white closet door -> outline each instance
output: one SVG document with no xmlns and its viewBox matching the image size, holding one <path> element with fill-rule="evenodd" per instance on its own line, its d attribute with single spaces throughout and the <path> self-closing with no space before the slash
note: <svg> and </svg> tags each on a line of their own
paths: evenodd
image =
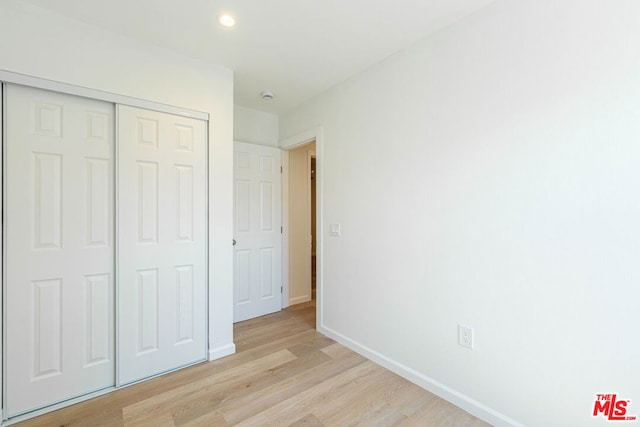
<svg viewBox="0 0 640 427">
<path fill-rule="evenodd" d="M 113 192 L 113 106 L 109 103 L 7 84 L 6 133 L 5 229 L 6 243 L 6 399 L 5 416 L 12 416 L 43 406 L 114 385 Z"/>
<path fill-rule="evenodd" d="M 118 277 L 119 349 L 118 378 L 120 385 L 206 359 L 206 122 L 125 106 L 118 106 Z"/>
</svg>

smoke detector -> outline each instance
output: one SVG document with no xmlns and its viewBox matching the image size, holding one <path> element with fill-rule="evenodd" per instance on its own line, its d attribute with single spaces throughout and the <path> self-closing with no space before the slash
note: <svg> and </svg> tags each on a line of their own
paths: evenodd
<svg viewBox="0 0 640 427">
<path fill-rule="evenodd" d="M 271 91 L 269 90 L 265 90 L 260 93 L 260 97 L 264 100 L 266 101 L 270 101 L 275 98 L 275 94 Z"/>
</svg>

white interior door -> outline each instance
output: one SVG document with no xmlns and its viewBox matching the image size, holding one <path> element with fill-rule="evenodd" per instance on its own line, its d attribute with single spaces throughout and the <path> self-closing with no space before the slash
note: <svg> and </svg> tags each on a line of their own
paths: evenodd
<svg viewBox="0 0 640 427">
<path fill-rule="evenodd" d="M 206 246 L 206 122 L 127 106 L 118 106 L 118 311 L 119 315 L 118 338 L 118 380 L 121 385 L 206 359 Z"/>
<path fill-rule="evenodd" d="M 240 321 L 279 311 L 282 307 L 282 287 L 281 272 L 282 254 L 281 213 L 281 153 L 279 149 L 237 142 L 234 145 L 234 239 L 236 243 L 234 247 L 234 322 Z"/>
<path fill-rule="evenodd" d="M 6 295 L 4 308 L 6 315 L 6 396 L 5 416 L 11 416 L 114 385 L 114 344 L 113 149 L 113 105 L 103 102 L 13 85 L 7 85 L 5 161 L 6 173 L 5 185 Z"/>
</svg>

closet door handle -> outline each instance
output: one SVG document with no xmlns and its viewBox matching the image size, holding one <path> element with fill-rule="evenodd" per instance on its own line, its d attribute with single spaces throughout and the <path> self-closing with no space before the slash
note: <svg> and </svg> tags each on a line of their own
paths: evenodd
<svg viewBox="0 0 640 427">
<path fill-rule="evenodd" d="M 233 239 L 233 245 L 234 247 L 237 243 L 235 239 Z"/>
</svg>

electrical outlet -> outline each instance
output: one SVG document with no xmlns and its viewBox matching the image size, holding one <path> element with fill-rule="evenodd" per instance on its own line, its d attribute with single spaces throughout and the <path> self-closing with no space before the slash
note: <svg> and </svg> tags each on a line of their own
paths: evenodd
<svg viewBox="0 0 640 427">
<path fill-rule="evenodd" d="M 460 346 L 466 347 L 472 350 L 474 345 L 473 338 L 473 328 L 460 324 L 459 323 L 458 334 L 458 341 Z"/>
</svg>

